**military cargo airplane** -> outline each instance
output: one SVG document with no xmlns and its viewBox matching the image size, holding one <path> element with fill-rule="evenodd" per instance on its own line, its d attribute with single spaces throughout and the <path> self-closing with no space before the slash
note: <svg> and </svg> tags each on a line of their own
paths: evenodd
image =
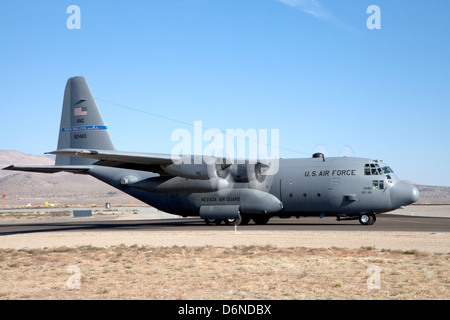
<svg viewBox="0 0 450 320">
<path fill-rule="evenodd" d="M 149 153 L 123 152 L 116 150 L 90 89 L 84 77 L 72 77 L 67 82 L 64 95 L 57 150 L 47 153 L 56 155 L 55 166 L 8 166 L 2 170 L 9 170 L 48 173 L 65 172 L 90 175 L 162 211 L 181 216 L 200 216 L 208 224 L 230 223 L 235 224 L 248 224 L 252 219 L 255 224 L 266 224 L 271 217 L 333 216 L 340 220 L 357 218 L 362 225 L 372 225 L 376 220 L 376 214 L 387 212 L 415 202 L 420 197 L 417 187 L 400 180 L 384 161 L 352 157 L 326 157 L 321 153 L 314 153 L 311 158 L 279 159 L 278 170 L 273 174 L 266 174 L 268 165 L 261 162 L 229 164 L 220 159 L 199 162 L 175 161 L 173 155 Z"/>
</svg>

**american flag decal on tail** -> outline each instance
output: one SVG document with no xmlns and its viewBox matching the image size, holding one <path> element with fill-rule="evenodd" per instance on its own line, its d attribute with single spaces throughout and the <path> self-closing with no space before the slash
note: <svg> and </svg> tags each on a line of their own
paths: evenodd
<svg viewBox="0 0 450 320">
<path fill-rule="evenodd" d="M 87 107 L 75 107 L 74 110 L 74 116 L 87 116 Z"/>
</svg>

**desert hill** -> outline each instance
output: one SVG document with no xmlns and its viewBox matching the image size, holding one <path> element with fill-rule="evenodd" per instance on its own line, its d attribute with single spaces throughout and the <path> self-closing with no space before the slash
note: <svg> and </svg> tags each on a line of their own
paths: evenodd
<svg viewBox="0 0 450 320">
<path fill-rule="evenodd" d="M 55 160 L 55 156 L 51 155 L 42 155 L 44 156 L 37 155 L 25 154 L 21 152 L 13 150 L 0 150 L 0 168 L 3 168 L 12 164 L 17 165 L 53 165 Z M 0 171 L 0 177 L 11 174 L 11 172 L 4 171 Z"/>
<path fill-rule="evenodd" d="M 446 204 L 450 204 L 450 187 L 439 186 L 417 185 L 416 186 L 419 190 L 420 194 L 420 198 L 418 202 L 423 204 L 427 203 L 440 204 L 438 203 Z"/>
</svg>

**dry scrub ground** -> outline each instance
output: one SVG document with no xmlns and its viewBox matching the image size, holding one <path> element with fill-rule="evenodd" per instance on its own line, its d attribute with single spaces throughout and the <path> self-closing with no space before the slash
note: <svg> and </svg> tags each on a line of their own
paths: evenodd
<svg viewBox="0 0 450 320">
<path fill-rule="evenodd" d="M 449 299 L 450 276 L 449 254 L 435 254 L 410 251 L 376 250 L 370 247 L 355 249 L 332 248 L 328 249 L 290 248 L 278 248 L 270 246 L 242 246 L 229 248 L 208 246 L 196 247 L 161 247 L 120 245 L 107 248 L 87 246 L 70 248 L 66 247 L 39 249 L 0 249 L 0 299 L 220 299 L 382 299 Z"/>
</svg>

